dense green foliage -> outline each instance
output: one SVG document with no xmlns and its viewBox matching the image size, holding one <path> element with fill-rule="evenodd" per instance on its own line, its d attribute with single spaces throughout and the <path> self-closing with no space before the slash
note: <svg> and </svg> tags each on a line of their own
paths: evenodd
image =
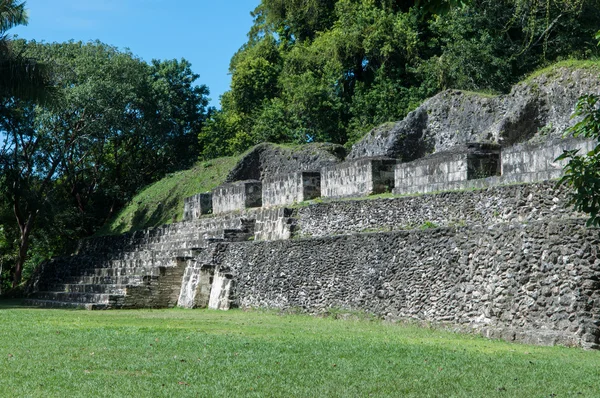
<svg viewBox="0 0 600 398">
<path fill-rule="evenodd" d="M 598 142 L 594 149 L 586 154 L 581 154 L 576 150 L 566 151 L 556 159 L 569 161 L 565 167 L 565 174 L 558 183 L 570 186 L 573 190 L 571 194 L 571 203 L 576 210 L 589 214 L 587 226 L 600 226 L 600 107 L 600 95 L 585 95 L 579 99 L 574 116 L 583 118 L 565 133 L 569 135 L 593 139 Z"/>
<path fill-rule="evenodd" d="M 545 2 L 526 0 L 421 1 L 361 0 L 295 1 L 263 0 L 253 14 L 255 21 L 246 44 L 233 56 L 230 66 L 232 78 L 231 89 L 221 97 L 222 110 L 213 112 L 199 137 L 202 147 L 202 156 L 208 158 L 238 153 L 259 142 L 294 142 L 327 141 L 350 145 L 371 128 L 384 122 L 399 120 L 426 98 L 445 88 L 498 92 L 505 92 L 525 75 L 551 62 L 568 58 L 587 58 L 597 53 L 593 40 L 594 33 L 600 25 L 600 3 L 596 0 L 553 0 Z"/>
<path fill-rule="evenodd" d="M 11 266 L 13 285 L 19 284 L 31 243 L 43 257 L 54 254 L 74 239 L 92 234 L 118 211 L 139 189 L 171 172 L 189 167 L 193 164 L 199 151 L 197 135 L 205 119 L 208 89 L 204 86 L 195 86 L 197 77 L 186 60 L 154 61 L 149 65 L 131 54 L 98 42 L 41 44 L 35 42 L 13 41 L 11 47 L 27 58 L 39 60 L 52 67 L 55 97 L 51 104 L 42 104 L 14 96 L 7 96 L 3 104 L 0 125 L 4 137 L 0 150 L 0 161 L 2 201 L 1 206 L 6 247 L 0 255 L 4 258 L 16 257 L 16 264 Z M 5 222 L 10 216 L 12 212 L 12 222 Z"/>
<path fill-rule="evenodd" d="M 386 324 L 376 320 L 341 320 L 262 312 L 187 310 L 157 310 L 96 312 L 24 309 L 9 303 L 0 303 L 0 335 L 0 356 L 4 371 L 0 375 L 0 395 L 8 397 L 34 396 L 55 397 L 74 396 L 97 397 L 197 397 L 490 397 L 597 397 L 600 360 L 599 353 L 561 347 L 535 347 L 488 340 L 478 337 L 403 325 Z"/>
<path fill-rule="evenodd" d="M 33 59 L 27 57 L 12 47 L 12 42 L 6 32 L 17 25 L 28 25 L 28 16 L 25 7 L 25 2 L 16 0 L 0 0 L 0 113 L 4 112 L 5 101 L 11 97 L 39 101 L 46 100 L 53 91 L 48 89 L 49 80 L 47 67 Z"/>
</svg>

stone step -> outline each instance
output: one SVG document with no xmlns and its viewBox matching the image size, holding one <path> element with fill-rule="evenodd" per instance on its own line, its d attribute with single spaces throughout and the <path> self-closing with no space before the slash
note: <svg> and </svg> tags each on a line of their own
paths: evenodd
<svg viewBox="0 0 600 398">
<path fill-rule="evenodd" d="M 155 267 L 132 267 L 130 268 L 92 268 L 83 270 L 77 275 L 72 275 L 72 277 L 83 276 L 110 277 L 118 276 L 160 276 L 161 272 L 159 268 Z"/>
<path fill-rule="evenodd" d="M 77 284 L 70 284 L 64 283 L 62 284 L 56 284 L 50 285 L 44 288 L 44 290 L 53 292 L 82 293 L 106 294 L 119 295 L 125 295 L 127 292 L 127 285 L 109 284 L 85 284 L 81 283 Z"/>
<path fill-rule="evenodd" d="M 120 294 L 96 293 L 65 292 L 46 291 L 34 293 L 32 298 L 33 299 L 49 301 L 83 303 L 88 303 L 112 305 L 117 305 L 124 300 L 124 295 Z"/>
<path fill-rule="evenodd" d="M 132 275 L 130 276 L 77 276 L 69 278 L 66 278 L 60 282 L 67 284 L 96 284 L 119 285 L 140 285 L 152 279 L 158 278 L 157 276 L 137 275 Z"/>
<path fill-rule="evenodd" d="M 193 257 L 200 248 L 195 247 L 191 248 L 156 251 L 154 250 L 139 251 L 125 252 L 120 252 L 119 254 L 106 259 L 107 260 L 159 260 L 172 259 L 178 257 Z"/>
<path fill-rule="evenodd" d="M 27 306 L 47 308 L 60 308 L 71 309 L 94 310 L 102 310 L 109 309 L 114 307 L 108 304 L 91 303 L 69 302 L 65 302 L 49 300 L 31 299 L 25 299 L 23 304 Z"/>
</svg>

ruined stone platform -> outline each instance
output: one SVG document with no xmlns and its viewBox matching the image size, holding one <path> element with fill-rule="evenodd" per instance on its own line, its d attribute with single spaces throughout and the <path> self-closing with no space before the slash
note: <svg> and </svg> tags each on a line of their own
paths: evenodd
<svg viewBox="0 0 600 398">
<path fill-rule="evenodd" d="M 83 240 L 73 256 L 53 259 L 39 267 L 30 282 L 28 305 L 92 309 L 173 307 L 227 309 L 234 307 L 302 308 L 313 314 L 335 307 L 371 312 L 390 320 L 406 318 L 476 330 L 487 336 L 539 344 L 565 344 L 600 349 L 600 236 L 597 230 L 585 229 L 585 215 L 574 212 L 569 206 L 568 190 L 555 184 L 564 164 L 553 160 L 566 149 L 589 150 L 595 143 L 578 139 L 502 148 L 479 144 L 408 163 L 400 163 L 395 159 L 364 159 L 321 169 L 321 195 L 330 197 L 363 196 L 393 187 L 395 191 L 421 194 L 371 200 L 335 200 L 287 207 L 306 186 L 315 192 L 317 175 L 302 173 L 225 185 L 212 191 L 212 208 L 216 214 L 202 215 L 201 197 L 187 201 L 187 221 L 122 235 Z M 272 206 L 255 207 L 259 200 Z"/>
</svg>

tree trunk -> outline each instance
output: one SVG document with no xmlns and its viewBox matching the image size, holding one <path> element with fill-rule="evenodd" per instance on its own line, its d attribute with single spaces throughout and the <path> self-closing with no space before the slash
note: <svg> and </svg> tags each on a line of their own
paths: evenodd
<svg viewBox="0 0 600 398">
<path fill-rule="evenodd" d="M 22 230 L 19 246 L 19 252 L 16 264 L 15 266 L 12 287 L 16 288 L 21 282 L 23 270 L 24 265 L 27 258 L 27 254 L 29 246 L 29 239 L 32 229 L 32 227 L 35 221 L 35 217 L 33 214 L 28 217 L 26 224 L 21 228 L 21 232 Z"/>
</svg>

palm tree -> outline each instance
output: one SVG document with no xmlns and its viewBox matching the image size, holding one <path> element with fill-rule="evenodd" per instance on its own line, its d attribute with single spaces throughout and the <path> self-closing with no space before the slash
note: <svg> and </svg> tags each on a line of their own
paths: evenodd
<svg viewBox="0 0 600 398">
<path fill-rule="evenodd" d="M 10 39 L 6 33 L 9 29 L 19 25 L 27 25 L 28 19 L 24 1 L 16 0 L 0 0 L 0 101 L 8 98 L 15 97 L 26 100 L 43 101 L 48 97 L 49 92 L 48 88 L 49 76 L 45 67 L 32 59 L 24 57 L 20 54 L 15 52 L 12 48 Z"/>
</svg>

